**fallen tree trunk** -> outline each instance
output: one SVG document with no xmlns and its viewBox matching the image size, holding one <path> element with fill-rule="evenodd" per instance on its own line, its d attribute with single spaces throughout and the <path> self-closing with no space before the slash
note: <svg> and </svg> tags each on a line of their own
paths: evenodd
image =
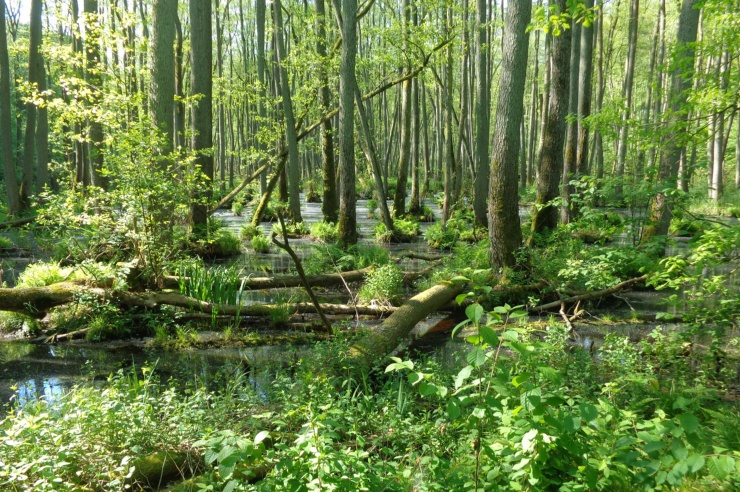
<svg viewBox="0 0 740 492">
<path fill-rule="evenodd" d="M 532 308 L 531 311 L 541 312 L 542 311 L 555 308 L 560 308 L 566 304 L 570 304 L 582 301 L 590 300 L 599 298 L 616 293 L 625 288 L 640 282 L 644 281 L 648 278 L 648 274 L 642 276 L 624 281 L 612 287 L 598 291 L 590 292 L 555 301 Z"/>
<path fill-rule="evenodd" d="M 91 288 L 77 282 L 66 281 L 43 287 L 15 288 L 0 288 L 0 311 L 8 311 L 22 313 L 34 317 L 40 318 L 51 308 L 71 302 L 76 294 L 84 292 L 89 292 L 101 297 L 105 297 L 105 289 Z"/>
<path fill-rule="evenodd" d="M 17 227 L 31 223 L 36 220 L 36 216 L 31 216 L 29 217 L 21 218 L 0 223 L 0 230 L 4 230 L 4 229 Z"/>
<path fill-rule="evenodd" d="M 465 283 L 461 281 L 441 282 L 410 299 L 400 307 L 379 326 L 373 329 L 349 348 L 348 355 L 356 361 L 357 365 L 368 367 L 392 351 L 417 323 L 453 299 L 464 290 Z"/>
</svg>

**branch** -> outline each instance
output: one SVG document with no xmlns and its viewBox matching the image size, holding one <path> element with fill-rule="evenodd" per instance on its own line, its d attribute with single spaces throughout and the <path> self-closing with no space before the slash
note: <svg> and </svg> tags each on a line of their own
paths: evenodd
<svg viewBox="0 0 740 492">
<path fill-rule="evenodd" d="M 567 304 L 604 297 L 605 296 L 613 294 L 627 287 L 637 283 L 645 281 L 649 276 L 646 274 L 643 276 L 627 280 L 609 288 L 598 291 L 583 294 L 552 302 L 532 308 L 533 311 L 542 311 L 558 307 L 561 307 Z"/>
</svg>

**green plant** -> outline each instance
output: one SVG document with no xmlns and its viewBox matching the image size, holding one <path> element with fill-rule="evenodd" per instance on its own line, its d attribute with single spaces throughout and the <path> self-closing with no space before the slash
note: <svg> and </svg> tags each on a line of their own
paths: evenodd
<svg viewBox="0 0 740 492">
<path fill-rule="evenodd" d="M 31 264 L 18 276 L 17 287 L 40 287 L 49 285 L 67 280 L 73 272 L 73 268 L 64 268 L 56 263 L 50 263 L 41 262 Z"/>
<path fill-rule="evenodd" d="M 255 236 L 260 235 L 264 236 L 264 230 L 262 226 L 254 226 L 250 224 L 246 224 L 241 226 L 240 231 L 240 236 L 242 240 L 248 241 L 255 237 Z"/>
<path fill-rule="evenodd" d="M 389 258 L 388 251 L 384 248 L 378 245 L 367 245 L 361 244 L 353 245 L 345 249 L 336 244 L 327 243 L 313 246 L 314 254 L 308 256 L 304 261 L 304 268 L 307 273 L 311 274 L 361 269 L 372 265 L 379 266 L 389 263 Z"/>
<path fill-rule="evenodd" d="M 336 242 L 338 238 L 338 227 L 334 223 L 318 222 L 311 225 L 310 230 L 310 235 L 314 238 L 326 242 Z"/>
<path fill-rule="evenodd" d="M 408 219 L 395 219 L 393 222 L 394 231 L 392 232 L 387 230 L 384 223 L 378 223 L 374 228 L 375 240 L 382 243 L 395 242 L 410 242 L 420 234 L 420 228 L 418 222 Z"/>
<path fill-rule="evenodd" d="M 16 247 L 15 243 L 11 240 L 9 238 L 0 236 L 0 251 L 3 250 L 12 250 L 16 249 Z"/>
<path fill-rule="evenodd" d="M 299 222 L 297 223 L 291 222 L 286 224 L 286 229 L 289 235 L 296 237 L 305 236 L 310 234 L 310 230 L 305 222 Z M 278 237 L 282 237 L 282 229 L 279 223 L 275 222 L 277 223 L 273 223 L 272 232 L 278 235 Z"/>
<path fill-rule="evenodd" d="M 244 208 L 244 204 L 240 201 L 235 199 L 232 203 L 232 208 L 231 206 L 232 213 L 236 216 L 241 216 L 243 212 Z"/>
<path fill-rule="evenodd" d="M 272 242 L 268 238 L 261 234 L 258 234 L 251 238 L 251 244 L 256 253 L 269 253 L 271 246 Z"/>
<path fill-rule="evenodd" d="M 441 223 L 435 223 L 428 227 L 425 232 L 428 244 L 431 248 L 443 250 L 449 250 L 456 244 L 460 236 L 457 229 L 449 227 L 443 227 Z"/>
<path fill-rule="evenodd" d="M 377 268 L 367 275 L 366 279 L 358 294 L 359 299 L 365 302 L 374 301 L 383 304 L 389 304 L 396 300 L 403 288 L 403 272 L 399 267 L 393 264 L 387 264 Z"/>
</svg>

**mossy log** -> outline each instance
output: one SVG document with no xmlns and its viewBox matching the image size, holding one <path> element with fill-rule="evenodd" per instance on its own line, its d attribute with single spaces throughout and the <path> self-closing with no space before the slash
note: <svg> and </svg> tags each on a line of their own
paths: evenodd
<svg viewBox="0 0 740 492">
<path fill-rule="evenodd" d="M 105 296 L 105 289 L 89 288 L 78 282 L 65 281 L 42 287 L 16 288 L 0 288 L 0 311 L 8 311 L 22 313 L 34 317 L 41 318 L 51 308 L 71 302 L 76 294 L 84 292 L 89 292 L 99 296 Z"/>
<path fill-rule="evenodd" d="M 369 366 L 392 351 L 417 323 L 439 308 L 452 300 L 463 291 L 466 282 L 457 281 L 453 282 L 441 282 L 413 297 L 400 307 L 380 325 L 373 329 L 349 348 L 349 356 L 362 366 Z"/>
</svg>

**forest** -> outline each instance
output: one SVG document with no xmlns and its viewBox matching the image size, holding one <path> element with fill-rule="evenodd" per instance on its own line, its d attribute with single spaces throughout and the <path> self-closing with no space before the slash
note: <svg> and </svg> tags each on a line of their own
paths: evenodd
<svg viewBox="0 0 740 492">
<path fill-rule="evenodd" d="M 736 0 L 399 0 L 182 0 L 0 0 L 0 491 L 577 491 L 740 490 L 740 3 Z"/>
</svg>

